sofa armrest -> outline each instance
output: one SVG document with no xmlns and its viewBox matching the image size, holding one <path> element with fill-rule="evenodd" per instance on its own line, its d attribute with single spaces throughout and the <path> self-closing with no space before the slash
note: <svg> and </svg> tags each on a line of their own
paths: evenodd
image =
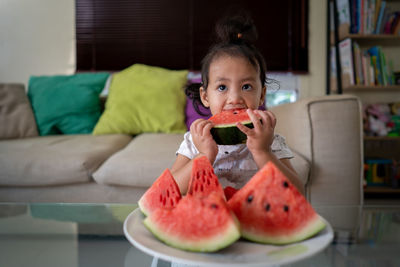
<svg viewBox="0 0 400 267">
<path fill-rule="evenodd" d="M 311 204 L 361 204 L 363 197 L 362 191 L 363 169 L 362 106 L 360 101 L 356 96 L 344 95 L 330 95 L 303 99 L 293 103 L 285 104 L 271 108 L 277 119 L 276 132 L 284 136 L 289 147 L 305 158 L 312 164 L 306 186 L 306 195 Z"/>
</svg>

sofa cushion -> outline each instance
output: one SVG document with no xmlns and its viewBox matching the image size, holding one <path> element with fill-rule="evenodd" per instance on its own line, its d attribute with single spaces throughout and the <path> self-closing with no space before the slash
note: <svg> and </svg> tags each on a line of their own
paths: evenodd
<svg viewBox="0 0 400 267">
<path fill-rule="evenodd" d="M 37 128 L 33 112 L 23 84 L 0 84 L 0 139 L 7 139 L 29 137 L 37 136 L 38 134 Z"/>
<path fill-rule="evenodd" d="M 99 96 L 105 85 L 109 74 L 107 73 L 80 73 L 73 75 L 35 76 L 30 78 L 29 83 L 28 95 L 31 101 L 38 126 L 40 135 L 69 134 L 83 134 L 92 133 L 93 129 L 101 115 L 101 105 Z"/>
<path fill-rule="evenodd" d="M 94 172 L 93 177 L 98 183 L 112 185 L 124 185 L 142 187 L 149 187 L 159 176 L 166 168 L 171 168 L 176 158 L 175 152 L 184 138 L 182 134 L 164 134 L 146 133 L 138 136 L 133 140 L 123 149 L 119 151 L 106 160 L 98 170 Z M 295 151 L 293 151 L 294 157 L 291 162 L 298 174 L 303 184 L 307 185 L 310 169 L 310 164 L 305 158 Z"/>
<path fill-rule="evenodd" d="M 309 161 L 303 156 L 301 155 L 297 152 L 293 150 L 292 151 L 294 156 L 295 157 L 291 159 L 291 163 L 294 168 L 296 171 L 300 180 L 304 186 L 304 188 L 306 188 L 309 180 L 309 177 L 311 165 Z"/>
<path fill-rule="evenodd" d="M 117 151 L 125 146 L 132 138 L 126 135 L 113 135 L 103 136 L 81 135 L 62 135 L 58 136 L 52 136 L 0 141 L 0 185 L 7 186 L 40 186 L 66 184 L 86 182 L 90 181 L 92 173 L 110 156 Z"/>
<path fill-rule="evenodd" d="M 143 187 L 149 187 L 166 168 L 170 168 L 173 164 L 176 158 L 175 153 L 183 139 L 183 134 L 146 133 L 137 136 L 122 150 L 116 153 L 112 156 L 93 174 L 93 178 L 99 183 L 113 185 L 125 185 Z"/>
<path fill-rule="evenodd" d="M 105 106 L 105 110 L 95 128 L 93 133 L 97 135 L 102 134 L 123 133 L 132 135 L 147 132 L 153 132 L 174 133 L 186 131 L 184 120 L 185 96 L 183 88 L 187 80 L 187 70 L 177 71 L 138 64 L 136 64 L 126 69 L 113 75 L 108 99 Z"/>
</svg>

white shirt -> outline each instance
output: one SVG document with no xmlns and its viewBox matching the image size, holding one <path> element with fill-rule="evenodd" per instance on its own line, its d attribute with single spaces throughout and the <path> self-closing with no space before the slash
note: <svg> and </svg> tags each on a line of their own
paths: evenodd
<svg viewBox="0 0 400 267">
<path fill-rule="evenodd" d="M 240 144 L 236 145 L 218 145 L 218 153 L 215 161 L 213 165 L 214 170 L 219 179 L 220 182 L 223 187 L 230 186 L 237 188 L 242 188 L 258 170 L 258 168 L 250 152 L 245 144 Z M 275 134 L 273 142 L 271 146 L 272 153 L 279 159 L 288 158 L 293 158 L 293 153 L 287 146 L 285 142 L 285 138 L 278 134 Z M 185 156 L 190 159 L 193 159 L 199 152 L 193 143 L 193 142 L 190 132 L 184 134 L 184 139 L 176 153 Z"/>
</svg>

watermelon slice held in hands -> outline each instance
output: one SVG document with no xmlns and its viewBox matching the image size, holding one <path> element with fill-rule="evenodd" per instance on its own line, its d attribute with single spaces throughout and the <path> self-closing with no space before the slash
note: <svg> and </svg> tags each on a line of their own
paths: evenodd
<svg viewBox="0 0 400 267">
<path fill-rule="evenodd" d="M 178 186 L 169 169 L 165 169 L 164 171 L 144 194 L 140 199 L 138 203 L 140 210 L 147 216 L 160 207 L 171 208 L 175 207 L 180 200 L 181 196 L 180 190 Z"/>
<path fill-rule="evenodd" d="M 171 209 L 163 208 L 157 209 L 144 220 L 144 225 L 159 239 L 169 245 L 180 249 L 201 252 L 213 252 L 228 246 L 236 241 L 240 236 L 239 225 L 235 216 L 228 207 L 226 201 L 217 193 L 213 192 L 207 197 L 200 198 L 192 195 L 187 195 L 179 201 L 175 208 Z"/>
<path fill-rule="evenodd" d="M 309 203 L 299 191 L 290 182 L 273 163 L 269 162 L 262 169 L 258 171 L 246 185 L 234 194 L 232 198 L 228 201 L 228 205 L 236 215 L 240 223 L 242 237 L 256 242 L 274 244 L 286 244 L 303 240 L 314 235 L 324 228 L 325 224 Z"/>
<path fill-rule="evenodd" d="M 208 196 L 212 192 L 216 192 L 225 199 L 224 191 L 218 180 L 218 179 L 210 162 L 206 156 L 202 157 L 196 158 L 193 160 L 190 180 L 189 183 L 188 190 L 187 194 L 198 197 L 204 197 Z"/>
<path fill-rule="evenodd" d="M 250 128 L 254 127 L 249 116 L 248 115 L 246 109 L 239 109 L 235 110 L 226 110 L 213 116 L 208 119 L 214 123 L 214 127 L 210 130 L 213 137 L 217 144 L 222 145 L 232 145 L 244 143 L 246 142 L 247 137 L 238 127 L 237 129 L 236 123 L 238 122 Z"/>
</svg>

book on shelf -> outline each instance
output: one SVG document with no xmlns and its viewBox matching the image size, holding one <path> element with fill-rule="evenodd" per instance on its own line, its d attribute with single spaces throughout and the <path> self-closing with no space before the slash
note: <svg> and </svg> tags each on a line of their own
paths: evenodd
<svg viewBox="0 0 400 267">
<path fill-rule="evenodd" d="M 355 84 L 354 78 L 353 53 L 352 44 L 352 40 L 349 38 L 347 38 L 340 42 L 339 43 L 339 52 L 340 56 L 339 56 L 341 68 L 341 75 L 342 87 L 348 87 Z"/>
<path fill-rule="evenodd" d="M 337 78 L 337 73 L 336 54 L 336 48 L 333 46 L 331 46 L 330 49 L 330 88 L 331 92 L 336 93 L 337 93 L 338 89 Z"/>
<path fill-rule="evenodd" d="M 400 10 L 392 10 L 392 9 L 386 0 L 333 0 L 336 1 L 338 17 L 339 29 L 339 38 L 342 39 L 346 37 L 348 33 L 369 35 L 370 34 L 389 34 L 400 35 Z"/>
<path fill-rule="evenodd" d="M 381 50 L 379 46 L 374 46 L 370 48 L 366 51 L 371 55 L 372 60 L 372 64 L 376 78 L 376 84 L 379 85 L 384 85 L 383 75 L 382 68 L 381 55 L 380 57 Z"/>
<path fill-rule="evenodd" d="M 398 11 L 397 21 L 394 21 L 393 24 L 393 31 L 395 35 L 400 35 L 400 15 Z"/>
<path fill-rule="evenodd" d="M 398 11 L 396 12 L 390 13 L 388 17 L 387 21 L 384 27 L 383 33 L 386 34 L 390 34 L 394 33 L 394 29 L 396 28 L 400 15 Z"/>
<path fill-rule="evenodd" d="M 363 66 L 363 60 L 364 56 L 363 56 L 360 48 L 357 42 L 353 42 L 354 61 L 355 71 L 355 84 L 365 84 L 364 78 L 365 74 L 363 71 L 364 67 Z"/>
<path fill-rule="evenodd" d="M 389 73 L 388 72 L 388 67 L 386 63 L 386 57 L 384 53 L 383 53 L 381 49 L 380 50 L 380 54 L 382 66 L 383 86 L 384 84 L 384 86 L 388 85 L 392 85 L 391 76 L 393 76 Z"/>
<path fill-rule="evenodd" d="M 375 39 L 365 41 L 359 37 L 365 35 L 388 34 L 400 34 L 400 11 L 393 9 L 398 9 L 399 5 L 395 5 L 388 0 L 331 0 L 329 4 L 331 14 L 330 27 L 331 37 L 330 44 L 336 46 L 337 50 L 330 48 L 330 90 L 335 93 L 339 88 L 364 87 L 370 87 L 374 86 L 381 87 L 399 84 L 399 71 L 393 61 L 394 59 L 387 56 L 378 42 L 374 46 L 370 41 Z M 339 39 L 334 41 L 334 36 L 335 26 L 333 22 L 333 17 L 335 17 L 338 27 L 337 31 Z M 341 84 L 337 83 L 338 74 L 341 79 Z M 337 13 L 333 13 L 334 6 L 335 4 Z M 391 49 L 383 48 L 389 53 Z"/>
<path fill-rule="evenodd" d="M 339 43 L 339 48 L 341 68 L 342 86 L 344 88 L 354 85 L 375 86 L 384 86 L 396 84 L 393 66 L 393 60 L 387 59 L 385 54 L 380 46 L 375 46 L 368 48 L 361 48 L 357 42 L 348 38 Z M 334 50 L 331 50 L 331 76 L 333 70 Z"/>
<path fill-rule="evenodd" d="M 386 7 L 386 1 L 381 1 L 379 8 L 377 13 L 378 15 L 376 19 L 375 31 L 374 32 L 375 34 L 379 34 L 381 26 L 385 11 Z"/>
<path fill-rule="evenodd" d="M 338 15 L 338 31 L 339 39 L 343 39 L 346 35 L 347 36 L 350 31 L 350 11 L 349 0 L 335 0 L 336 2 L 337 9 Z"/>
</svg>

